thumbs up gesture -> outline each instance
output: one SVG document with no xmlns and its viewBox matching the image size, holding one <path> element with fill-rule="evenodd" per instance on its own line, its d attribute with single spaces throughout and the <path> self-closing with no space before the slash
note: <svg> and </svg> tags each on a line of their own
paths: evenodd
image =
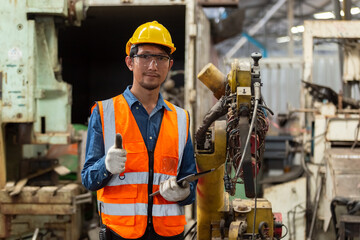
<svg viewBox="0 0 360 240">
<path fill-rule="evenodd" d="M 121 134 L 117 133 L 116 136 L 115 140 L 115 144 L 108 150 L 105 160 L 105 164 L 106 168 L 110 173 L 115 174 L 120 174 L 125 171 L 125 163 L 127 159 L 126 157 L 127 153 L 125 149 L 122 149 L 122 138 Z"/>
</svg>

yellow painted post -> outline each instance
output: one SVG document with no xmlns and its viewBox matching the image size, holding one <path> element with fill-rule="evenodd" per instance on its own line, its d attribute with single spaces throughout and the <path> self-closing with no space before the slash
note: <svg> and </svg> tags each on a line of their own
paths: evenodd
<svg viewBox="0 0 360 240">
<path fill-rule="evenodd" d="M 226 154 L 226 121 L 215 121 L 214 153 L 207 153 L 198 151 L 196 155 L 198 169 L 200 172 L 214 168 L 218 169 L 211 173 L 199 179 L 197 187 L 197 238 L 203 240 L 207 240 L 211 239 L 211 232 L 210 227 L 211 221 L 220 221 L 221 215 L 218 211 L 218 209 L 222 208 L 224 204 L 224 183 L 223 179 L 224 173 L 224 165 Z"/>
</svg>

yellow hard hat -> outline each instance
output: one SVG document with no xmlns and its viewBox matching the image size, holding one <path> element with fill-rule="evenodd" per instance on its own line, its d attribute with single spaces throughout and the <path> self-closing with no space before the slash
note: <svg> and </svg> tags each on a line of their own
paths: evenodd
<svg viewBox="0 0 360 240">
<path fill-rule="evenodd" d="M 135 31 L 133 35 L 129 40 L 126 45 L 126 54 L 129 55 L 130 51 L 131 45 L 135 44 L 146 43 L 150 43 L 162 45 L 170 48 L 171 50 L 171 55 L 176 49 L 173 43 L 172 44 L 172 39 L 170 34 L 168 30 L 161 24 L 160 24 L 156 21 L 152 21 L 154 22 L 148 22 L 139 26 Z"/>
</svg>

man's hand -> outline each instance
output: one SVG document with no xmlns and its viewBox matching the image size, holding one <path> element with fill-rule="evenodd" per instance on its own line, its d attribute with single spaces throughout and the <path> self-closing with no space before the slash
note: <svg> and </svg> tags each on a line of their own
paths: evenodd
<svg viewBox="0 0 360 240">
<path fill-rule="evenodd" d="M 160 193 L 163 197 L 165 199 L 169 201 L 181 201 L 187 198 L 190 194 L 190 185 L 188 182 L 184 181 L 184 186 L 180 186 L 177 184 L 176 177 L 172 177 L 172 178 L 160 183 Z"/>
<path fill-rule="evenodd" d="M 113 146 L 109 149 L 105 159 L 105 164 L 106 168 L 110 173 L 115 174 L 120 174 L 125 171 L 125 163 L 127 159 L 126 157 L 127 153 L 125 149 L 122 149 L 122 139 L 120 134 L 117 134 L 116 137 L 115 141 L 115 145 Z"/>
</svg>

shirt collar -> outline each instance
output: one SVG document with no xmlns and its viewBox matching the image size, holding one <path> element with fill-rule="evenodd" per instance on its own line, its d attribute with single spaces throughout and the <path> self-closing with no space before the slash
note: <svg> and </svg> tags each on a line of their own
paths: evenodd
<svg viewBox="0 0 360 240">
<path fill-rule="evenodd" d="M 131 108 L 133 104 L 137 102 L 140 103 L 140 101 L 134 96 L 130 90 L 132 85 L 129 85 L 123 93 L 123 95 L 127 101 L 130 108 Z M 166 110 L 171 111 L 171 110 L 165 102 L 160 92 L 157 104 L 155 108 L 160 108 L 164 107 Z"/>
</svg>

